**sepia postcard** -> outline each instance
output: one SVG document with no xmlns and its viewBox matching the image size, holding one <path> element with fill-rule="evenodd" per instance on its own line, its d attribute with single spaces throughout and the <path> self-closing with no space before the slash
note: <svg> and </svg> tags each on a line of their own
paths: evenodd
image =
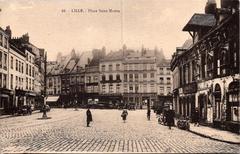
<svg viewBox="0 0 240 154">
<path fill-rule="evenodd" d="M 239 0 L 0 0 L 0 153 L 6 154 L 15 153 L 240 153 L 240 117 L 239 18 Z"/>
</svg>

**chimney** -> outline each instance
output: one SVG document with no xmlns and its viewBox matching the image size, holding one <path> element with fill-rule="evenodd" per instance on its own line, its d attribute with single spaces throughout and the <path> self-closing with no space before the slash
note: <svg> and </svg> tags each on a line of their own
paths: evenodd
<svg viewBox="0 0 240 154">
<path fill-rule="evenodd" d="M 23 35 L 22 38 L 24 42 L 25 43 L 29 43 L 29 37 L 28 33 L 27 33 Z"/>
<path fill-rule="evenodd" d="M 215 15 L 216 13 L 216 1 L 214 0 L 208 0 L 205 7 L 205 13 L 207 14 L 211 14 Z"/>
<path fill-rule="evenodd" d="M 9 24 L 6 28 L 5 33 L 6 31 L 6 33 L 9 37 L 10 40 L 12 36 L 12 34 Z"/>
</svg>

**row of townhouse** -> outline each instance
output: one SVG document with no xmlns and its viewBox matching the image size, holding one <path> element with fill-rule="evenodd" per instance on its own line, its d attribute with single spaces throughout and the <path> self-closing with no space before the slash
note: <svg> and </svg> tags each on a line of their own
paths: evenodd
<svg viewBox="0 0 240 154">
<path fill-rule="evenodd" d="M 65 62 L 61 62 L 61 65 L 56 62 L 49 66 L 50 70 L 47 78 L 48 92 L 49 96 L 53 95 L 60 96 L 61 104 L 69 102 L 73 103 L 77 101 L 82 102 L 98 101 L 107 102 L 114 104 L 123 102 L 126 103 L 134 103 L 138 107 L 144 105 L 148 102 L 150 103 L 161 102 L 162 105 L 167 100 L 171 102 L 172 82 L 172 76 L 170 66 L 170 61 L 164 59 L 162 53 L 155 50 L 142 50 L 141 52 L 130 50 L 125 46 L 120 50 L 106 54 L 105 48 L 101 49 L 95 49 L 87 56 L 83 56 L 84 54 L 78 56 L 77 57 L 73 50 L 69 57 L 62 58 Z M 62 82 L 55 82 L 57 77 Z M 52 89 L 59 86 L 59 91 Z M 54 72 L 57 68 L 58 72 Z M 68 63 L 65 66 L 64 63 Z"/>
<path fill-rule="evenodd" d="M 237 132 L 239 131 L 240 117 L 240 106 L 239 83 L 240 79 L 239 68 L 239 0 L 221 0 L 221 8 L 216 8 L 216 3 L 213 1 L 208 1 L 205 10 L 205 14 L 194 14 L 190 20 L 183 29 L 183 31 L 188 31 L 192 37 L 192 42 L 186 41 L 182 47 L 176 49 L 171 62 L 171 68 L 173 72 L 173 88 L 174 104 L 175 110 L 178 114 L 192 118 L 196 109 L 199 110 L 201 122 L 218 127 L 222 127 Z"/>
<path fill-rule="evenodd" d="M 38 57 L 36 52 L 33 52 L 33 47 L 37 48 L 29 42 L 29 36 L 26 34 L 19 38 L 12 38 L 12 34 L 11 30 L 9 26 L 5 30 L 0 28 L 0 84 L 0 107 L 1 113 L 8 113 L 13 111 L 14 107 L 20 107 L 24 105 L 31 104 L 36 105 L 34 106 L 39 106 L 41 102 L 40 97 L 41 99 L 41 91 L 42 85 L 40 77 L 41 72 L 38 71 L 42 68 L 36 62 L 35 64 L 35 59 Z M 39 55 L 45 50 L 39 48 L 37 51 Z"/>
</svg>

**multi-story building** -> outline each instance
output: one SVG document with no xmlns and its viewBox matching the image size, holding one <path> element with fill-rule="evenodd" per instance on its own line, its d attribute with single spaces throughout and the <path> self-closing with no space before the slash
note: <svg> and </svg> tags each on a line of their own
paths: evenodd
<svg viewBox="0 0 240 154">
<path fill-rule="evenodd" d="M 172 82 L 173 84 L 172 77 L 172 72 L 170 66 L 170 60 L 166 60 L 168 59 L 160 61 L 157 65 L 156 76 L 157 76 L 156 80 L 157 84 L 156 88 L 157 90 L 157 97 L 158 95 L 156 106 L 172 106 Z"/>
<path fill-rule="evenodd" d="M 119 51 L 115 52 L 111 52 L 108 54 L 102 59 L 101 60 L 99 67 L 100 71 L 99 79 L 100 83 L 100 95 L 101 101 L 108 102 L 114 104 L 120 103 L 122 99 L 122 94 L 123 86 L 122 88 L 123 70 L 123 63 L 122 65 L 123 57 L 123 53 L 122 51 Z"/>
<path fill-rule="evenodd" d="M 178 83 L 174 83 L 174 102 L 176 113 L 186 116 L 192 117 L 195 108 L 199 109 L 201 121 L 212 125 L 221 127 L 223 126 L 228 129 L 238 132 L 239 130 L 240 117 L 239 98 L 239 78 L 240 80 L 239 70 L 239 1 L 235 0 L 230 1 L 226 0 L 221 0 L 221 8 L 216 8 L 216 4 L 211 1 L 208 2 L 205 9 L 205 14 L 194 14 L 193 16 L 183 29 L 183 31 L 188 31 L 192 37 L 192 45 L 187 48 L 177 48 L 177 50 L 173 57 L 171 64 L 171 68 L 173 71 L 174 81 Z"/>
<path fill-rule="evenodd" d="M 9 25 L 8 27 L 7 25 L 6 30 L 0 29 L 0 70 L 0 108 L 6 113 L 13 111 L 13 107 L 20 107 L 23 105 L 29 105 L 31 104 L 36 105 L 37 100 L 36 102 L 35 79 L 39 73 L 36 68 L 38 68 L 35 62 L 36 55 L 33 51 L 33 46 L 37 48 L 29 42 L 29 38 L 28 33 L 19 38 L 12 38 L 12 33 Z"/>
<path fill-rule="evenodd" d="M 8 64 L 8 59 L 9 45 L 8 41 L 9 39 L 9 35 L 6 34 L 5 29 L 4 31 L 1 27 L 0 30 L 0 113 L 3 112 L 4 109 L 8 109 L 9 107 L 10 97 L 11 93 L 8 86 L 8 73 L 9 69 Z"/>
</svg>

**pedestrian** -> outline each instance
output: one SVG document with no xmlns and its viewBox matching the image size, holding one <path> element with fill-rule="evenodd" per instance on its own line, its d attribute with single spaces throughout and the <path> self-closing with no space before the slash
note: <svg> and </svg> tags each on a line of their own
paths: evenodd
<svg viewBox="0 0 240 154">
<path fill-rule="evenodd" d="M 122 118 L 124 122 L 125 123 L 128 113 L 126 109 L 124 109 L 121 115 Z"/>
<path fill-rule="evenodd" d="M 166 111 L 166 121 L 169 128 L 170 129 L 172 128 L 170 127 L 174 125 L 174 111 L 169 109 Z"/>
<path fill-rule="evenodd" d="M 47 113 L 46 105 L 43 105 L 43 110 L 42 108 L 43 113 L 42 118 L 47 118 L 47 116 L 46 111 Z"/>
<path fill-rule="evenodd" d="M 197 126 L 195 125 L 199 126 L 199 113 L 198 108 L 196 108 L 194 114 L 194 126 Z"/>
<path fill-rule="evenodd" d="M 151 112 L 151 110 L 149 108 L 147 111 L 147 116 L 148 120 L 150 120 Z"/>
<path fill-rule="evenodd" d="M 90 109 L 88 108 L 86 112 L 87 120 L 87 127 L 91 127 L 89 125 L 92 120 L 93 122 L 92 117 L 92 115 Z"/>
</svg>

